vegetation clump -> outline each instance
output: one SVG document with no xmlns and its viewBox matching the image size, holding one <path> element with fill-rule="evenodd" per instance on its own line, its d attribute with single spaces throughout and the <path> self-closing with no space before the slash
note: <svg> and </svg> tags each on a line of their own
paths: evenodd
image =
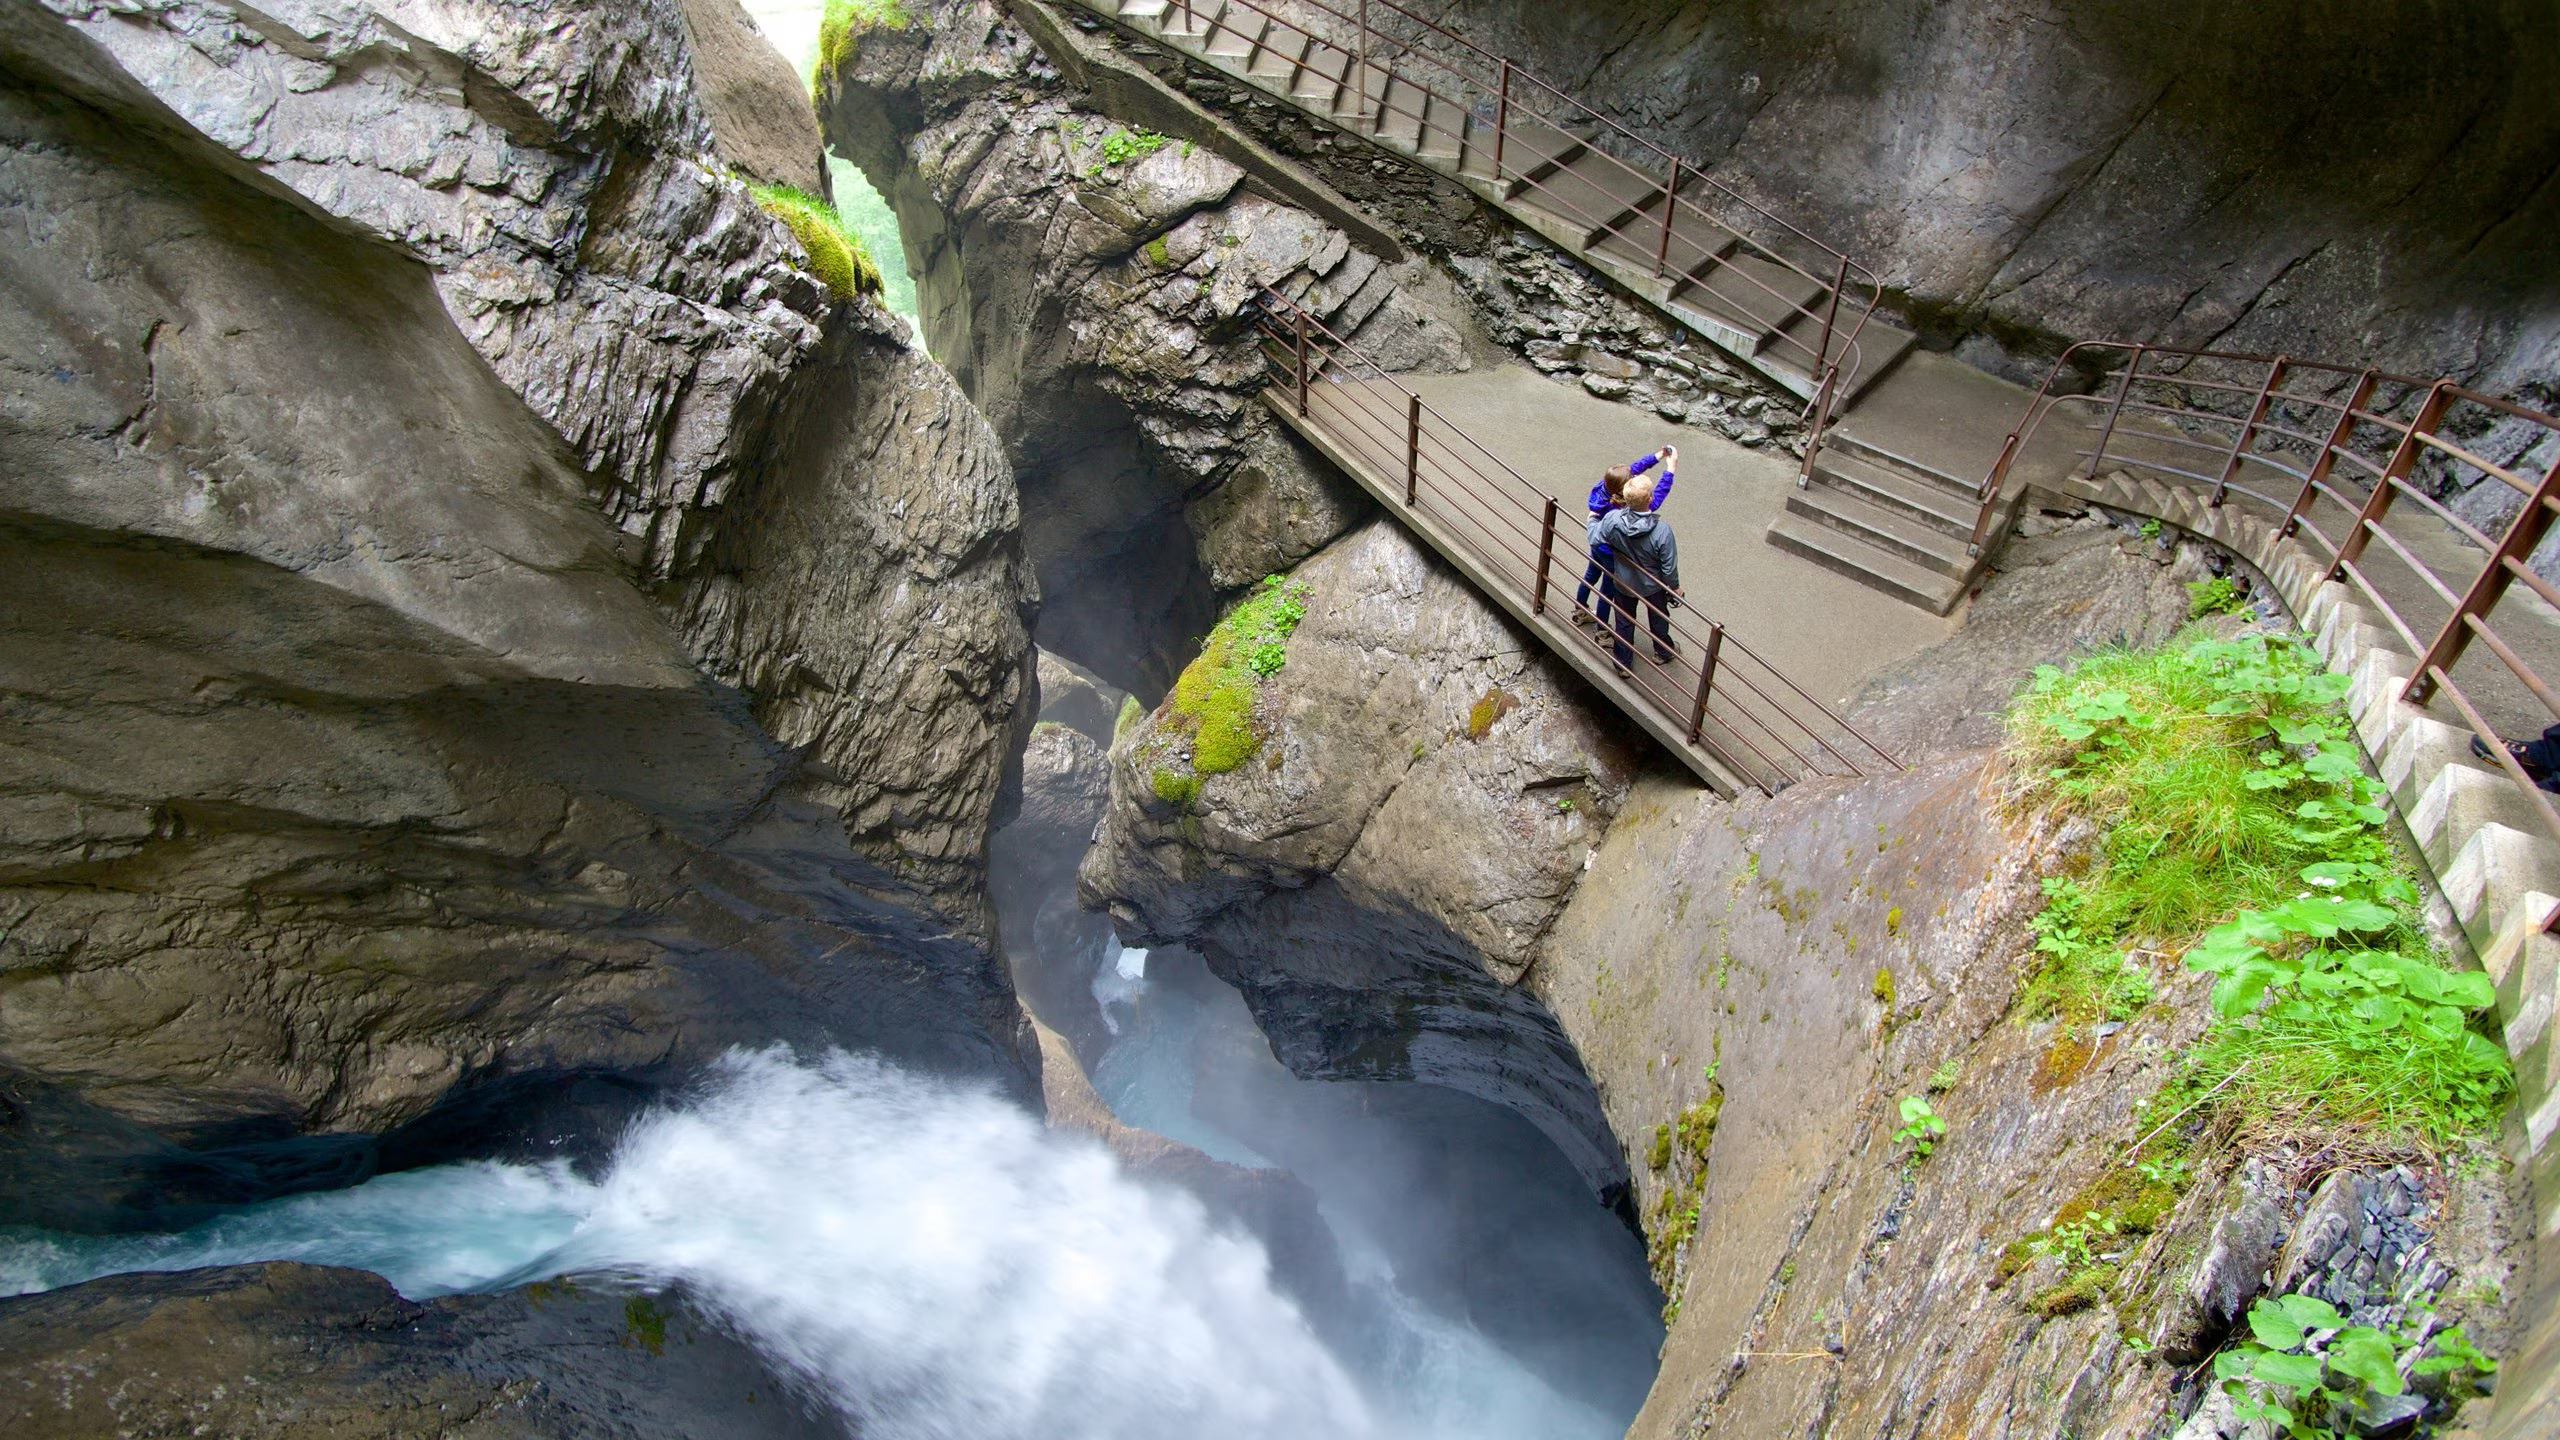
<svg viewBox="0 0 2560 1440">
<path fill-rule="evenodd" d="M 862 37 L 878 29 L 904 30 L 913 22 L 900 0 L 827 0 L 821 19 L 818 46 L 819 57 L 817 75 L 820 84 L 838 72 L 857 55 Z"/>
<path fill-rule="evenodd" d="M 2009 756 L 2025 801 L 2068 808 L 2099 823 L 2104 838 L 2085 874 L 2047 882 L 2048 908 L 2033 924 L 2043 965 L 2021 994 L 2026 1015 L 2060 1014 L 2073 1027 L 2128 1018 L 2151 1001 L 2155 961 L 2182 957 L 2188 968 L 2213 974 L 2216 1023 L 2162 1096 L 2277 1130 L 2361 1131 L 2373 1144 L 2444 1144 L 2491 1127 L 2511 1081 L 2503 1051 L 2470 1027 L 2495 996 L 2485 975 L 2447 971 L 2435 962 L 2420 923 L 2419 894 L 2384 830 L 2387 815 L 2338 705 L 2348 686 L 2294 641 L 2251 635 L 2228 641 L 2187 637 L 2156 650 L 2102 652 L 2068 671 L 2043 666 L 2011 711 Z"/>
<path fill-rule="evenodd" d="M 1904 1096 L 1898 1102 L 1898 1112 L 1903 1123 L 1891 1138 L 1897 1144 L 1908 1142 L 1913 1146 L 1913 1160 L 1925 1159 L 1933 1152 L 1935 1141 L 1947 1134 L 1948 1126 L 1923 1096 Z"/>
<path fill-rule="evenodd" d="M 2190 596 L 2189 618 L 2200 619 L 2217 615 L 2245 615 L 2253 613 L 2248 599 L 2235 582 L 2226 576 L 2212 576 L 2205 579 L 2187 583 L 2186 588 Z"/>
<path fill-rule="evenodd" d="M 1480 741 L 1487 737 L 1496 723 L 1518 707 L 1518 699 L 1498 686 L 1487 691 L 1470 709 L 1465 732 L 1471 740 Z"/>
<path fill-rule="evenodd" d="M 627 1299 L 624 1308 L 627 1332 L 626 1343 L 635 1344 L 654 1355 L 663 1355 L 666 1343 L 668 1316 L 649 1295 L 633 1295 Z"/>
<path fill-rule="evenodd" d="M 835 208 L 823 200 L 788 186 L 754 186 L 750 193 L 758 205 L 788 227 L 809 257 L 811 272 L 840 299 L 881 296 L 884 289 L 883 276 L 860 237 L 853 232 Z"/>
<path fill-rule="evenodd" d="M 1667 1298 L 1664 1315 L 1666 1325 L 1677 1318 L 1684 1252 L 1698 1230 L 1709 1169 L 1709 1155 L 1726 1095 L 1715 1076 L 1718 1065 L 1709 1065 L 1705 1098 L 1684 1108 L 1672 1121 L 1656 1126 L 1647 1158 L 1650 1170 L 1667 1178 L 1654 1202 L 1648 1224 L 1648 1257 L 1657 1284 Z"/>
<path fill-rule="evenodd" d="M 2434 1315 L 2419 1310 L 2405 1327 L 2388 1330 L 2353 1323 L 2326 1300 L 2299 1293 L 2255 1301 L 2246 1317 L 2249 1338 L 2215 1355 L 2216 1383 L 2233 1398 L 2236 1419 L 2271 1426 L 2294 1440 L 2334 1440 L 2380 1432 L 2406 1420 L 2405 1408 L 2390 1403 L 2408 1394 L 2411 1379 L 2433 1380 L 2454 1396 L 2478 1391 L 2477 1379 L 2494 1371 L 2497 1364 L 2473 1345 L 2459 1325 L 2432 1331 Z"/>
<path fill-rule="evenodd" d="M 1178 678 L 1171 699 L 1170 715 L 1193 739 L 1191 767 L 1197 777 L 1225 773 L 1239 767 L 1260 749 L 1262 741 L 1255 714 L 1260 684 L 1286 666 L 1288 640 L 1305 617 L 1306 583 L 1272 576 L 1216 625 L 1200 653 Z"/>
</svg>

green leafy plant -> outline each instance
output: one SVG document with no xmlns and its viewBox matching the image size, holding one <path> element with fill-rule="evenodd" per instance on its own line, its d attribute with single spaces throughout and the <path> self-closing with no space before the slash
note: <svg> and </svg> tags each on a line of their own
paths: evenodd
<svg viewBox="0 0 2560 1440">
<path fill-rule="evenodd" d="M 2487 1375 L 2496 1368 L 2455 1325 L 2424 1339 L 2352 1323 L 2331 1304 L 2312 1295 L 2291 1294 L 2255 1302 L 2246 1317 L 2250 1337 L 2215 1355 L 2216 1382 L 2234 1399 L 2234 1412 L 2240 1419 L 2272 1423 L 2295 1440 L 2341 1440 L 2360 1431 L 2359 1421 L 2373 1412 L 2376 1401 L 2404 1395 L 2409 1387 L 2402 1363 L 2412 1349 L 2421 1353 L 2406 1365 L 2409 1375 L 2452 1377 L 2463 1371 Z"/>
<path fill-rule="evenodd" d="M 810 270 L 834 295 L 846 300 L 883 294 L 883 276 L 864 244 L 834 207 L 819 198 L 786 186 L 755 186 L 749 191 L 758 206 L 781 221 L 799 241 L 810 262 Z"/>
<path fill-rule="evenodd" d="M 2140 534 L 2145 541 L 2156 541 L 2163 532 L 2163 522 L 2156 518 L 2145 519 L 2140 528 Z"/>
<path fill-rule="evenodd" d="M 2024 1014 L 2062 1013 L 2076 1023 L 2128 1017 L 2152 996 L 2151 972 L 2132 955 L 2184 956 L 2189 967 L 2215 974 L 2217 1022 L 2162 1095 L 2181 1104 L 2205 1100 L 2252 1123 L 2370 1127 L 2400 1140 L 2444 1142 L 2491 1126 L 2510 1081 L 2499 1048 L 2467 1028 L 2488 1002 L 2486 981 L 2437 966 L 2418 916 L 2418 893 L 2384 828 L 2388 814 L 2338 704 L 2348 685 L 2297 643 L 2254 634 L 2229 641 L 2190 637 L 2152 652 L 2104 651 L 2069 671 L 2044 666 L 2011 709 L 2009 757 L 2025 800 L 2073 809 L 2100 823 L 2103 839 L 2084 873 L 2046 882 L 2047 909 L 2032 923 L 2044 968 L 2021 991 Z"/>
<path fill-rule="evenodd" d="M 1953 1088 L 1960 1076 L 1960 1060 L 1951 1057 L 1935 1070 L 1927 1079 L 1925 1089 L 1928 1094 L 1942 1094 Z"/>
<path fill-rule="evenodd" d="M 2189 618 L 2200 618 L 2224 614 L 2251 614 L 2253 608 L 2236 583 L 2226 576 L 2212 576 L 2205 579 L 2187 583 L 2186 588 L 2190 596 Z"/>
<path fill-rule="evenodd" d="M 1104 135 L 1096 149 L 1094 162 L 1084 171 L 1088 178 L 1096 177 L 1111 169 L 1131 161 L 1157 152 L 1170 143 L 1170 137 L 1141 128 L 1121 129 L 1115 128 Z"/>
<path fill-rule="evenodd" d="M 818 41 L 819 63 L 816 77 L 821 85 L 857 56 L 862 37 L 878 29 L 904 30 L 913 22 L 900 0 L 827 0 L 821 19 Z"/>
<path fill-rule="evenodd" d="M 1899 1113 L 1903 1124 L 1891 1137 L 1896 1143 L 1911 1142 L 1915 1158 L 1926 1158 L 1932 1153 L 1936 1139 L 1945 1135 L 1948 1127 L 1923 1096 L 1904 1096 L 1899 1102 Z"/>
</svg>

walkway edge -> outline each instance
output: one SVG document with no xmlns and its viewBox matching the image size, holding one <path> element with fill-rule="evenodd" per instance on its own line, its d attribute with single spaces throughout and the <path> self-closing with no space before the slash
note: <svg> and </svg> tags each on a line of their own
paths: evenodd
<svg viewBox="0 0 2560 1440">
<path fill-rule="evenodd" d="M 1377 476 L 1359 457 L 1330 438 L 1321 427 L 1307 423 L 1286 399 L 1266 390 L 1263 402 L 1288 428 L 1366 490 L 1392 519 L 1418 534 L 1436 558 L 1458 570 L 1482 598 L 1490 599 L 1599 691 L 1614 698 L 1613 708 L 1635 722 L 1709 786 L 1728 798 L 1759 787 L 1746 777 L 1733 774 L 1716 763 L 1653 707 L 1617 699 L 1621 683 L 1597 646 L 1568 624 L 1551 615 L 1539 615 L 1519 594 L 1520 585 L 1493 573 L 1470 549 L 1428 515 L 1405 507 L 1402 481 Z"/>
</svg>

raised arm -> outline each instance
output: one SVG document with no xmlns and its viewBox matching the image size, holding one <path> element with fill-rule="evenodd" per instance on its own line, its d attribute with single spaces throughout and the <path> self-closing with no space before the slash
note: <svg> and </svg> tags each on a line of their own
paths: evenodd
<svg viewBox="0 0 2560 1440">
<path fill-rule="evenodd" d="M 1677 446 L 1666 446 L 1631 467 L 1631 473 L 1643 473 L 1658 461 L 1661 466 L 1661 475 L 1652 493 L 1649 509 L 1659 510 L 1671 492 L 1676 478 Z"/>
</svg>

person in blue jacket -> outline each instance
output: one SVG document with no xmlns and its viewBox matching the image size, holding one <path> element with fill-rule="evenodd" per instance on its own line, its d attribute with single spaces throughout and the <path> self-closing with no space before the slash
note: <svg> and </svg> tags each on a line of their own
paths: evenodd
<svg viewBox="0 0 2560 1440">
<path fill-rule="evenodd" d="M 1675 482 L 1676 446 L 1666 446 L 1626 466 L 1611 467 L 1589 493 L 1587 536 L 1591 556 L 1575 596 L 1574 624 L 1605 633 L 1610 627 L 1607 583 L 1611 555 L 1599 532 L 1600 523 L 1620 504 L 1620 493 L 1630 478 L 1640 476 L 1660 465 L 1662 475 L 1650 493 L 1649 508 L 1657 509 L 1667 498 Z M 1601 596 L 1595 608 L 1592 598 L 1596 588 Z"/>
<path fill-rule="evenodd" d="M 1654 512 L 1644 481 L 1631 478 L 1622 493 L 1623 507 L 1610 512 L 1592 528 L 1597 543 L 1607 545 L 1611 558 L 1603 596 L 1613 613 L 1613 656 L 1619 675 L 1630 676 L 1633 657 L 1634 608 L 1640 601 L 1647 615 L 1654 661 L 1667 665 L 1678 652 L 1669 627 L 1669 611 L 1682 595 L 1676 540 L 1669 526 Z"/>
</svg>

